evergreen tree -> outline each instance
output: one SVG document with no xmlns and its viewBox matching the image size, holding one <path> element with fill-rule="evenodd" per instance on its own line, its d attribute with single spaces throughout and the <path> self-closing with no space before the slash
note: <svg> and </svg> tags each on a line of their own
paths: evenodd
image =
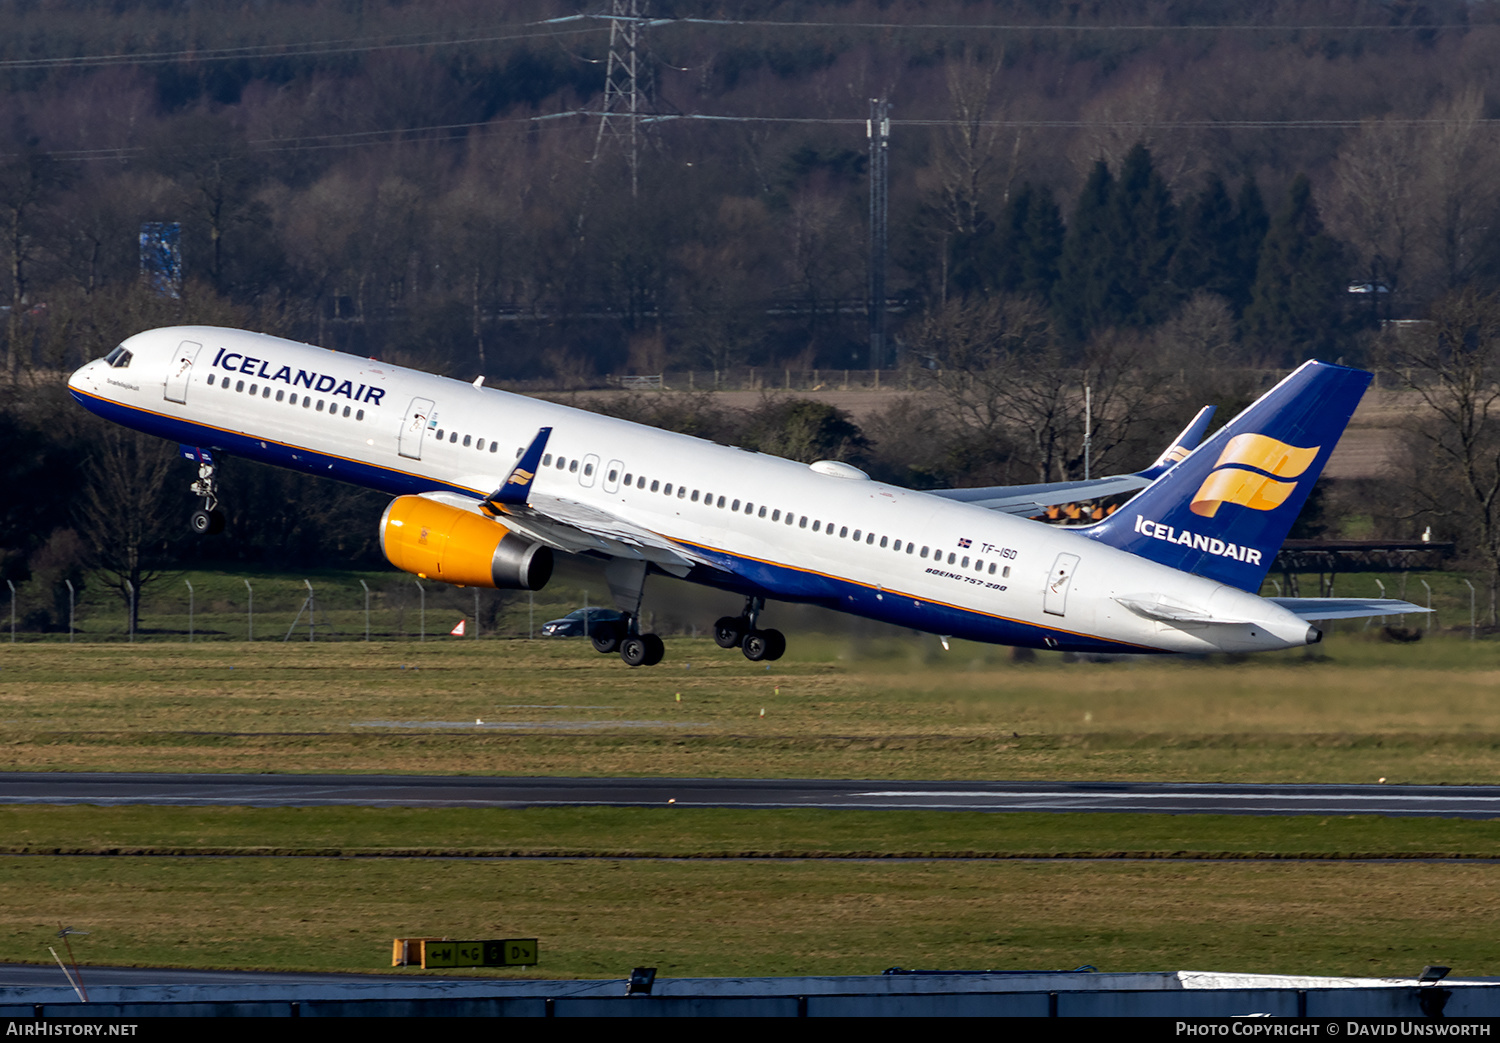
<svg viewBox="0 0 1500 1043">
<path fill-rule="evenodd" d="M 999 224 L 997 250 L 996 288 L 1007 293 L 1018 292 L 1024 279 L 1024 256 L 1027 251 L 1027 227 L 1036 193 L 1031 183 L 1027 182 L 1011 197 L 1002 214 Z"/>
<path fill-rule="evenodd" d="M 1258 185 L 1253 177 L 1248 177 L 1242 186 L 1237 201 L 1234 238 L 1235 242 L 1233 291 L 1228 297 L 1237 317 L 1249 306 L 1253 287 L 1256 280 L 1260 255 L 1270 222 Z"/>
<path fill-rule="evenodd" d="M 1286 203 L 1272 222 L 1264 240 L 1250 304 L 1243 317 L 1246 330 L 1272 357 L 1290 361 L 1333 350 L 1342 322 L 1342 304 L 1347 284 L 1342 246 L 1324 231 L 1305 175 L 1297 175 L 1289 191 Z"/>
<path fill-rule="evenodd" d="M 1233 301 L 1240 256 L 1239 227 L 1233 204 L 1220 177 L 1213 173 L 1204 189 L 1193 198 L 1184 210 L 1181 240 L 1173 259 L 1171 280 L 1180 292 L 1190 295 L 1193 291 L 1204 290 Z"/>
<path fill-rule="evenodd" d="M 1098 322 L 1103 313 L 1109 236 L 1109 205 L 1113 188 L 1113 179 L 1106 163 L 1100 159 L 1093 167 L 1078 200 L 1067 232 L 1059 265 L 1059 277 L 1052 303 L 1058 327 L 1071 341 L 1082 341 Z"/>
<path fill-rule="evenodd" d="M 1031 193 L 1017 250 L 1020 271 L 1017 291 L 1032 296 L 1045 305 L 1050 304 L 1059 275 L 1059 262 L 1063 249 L 1065 232 L 1060 210 L 1049 188 L 1030 189 Z"/>
<path fill-rule="evenodd" d="M 1103 325 L 1143 327 L 1165 320 L 1178 297 L 1170 283 L 1170 267 L 1177 240 L 1176 210 L 1164 180 L 1154 170 L 1149 151 L 1139 143 L 1127 154 L 1111 198 L 1110 235 L 1113 245 Z"/>
</svg>

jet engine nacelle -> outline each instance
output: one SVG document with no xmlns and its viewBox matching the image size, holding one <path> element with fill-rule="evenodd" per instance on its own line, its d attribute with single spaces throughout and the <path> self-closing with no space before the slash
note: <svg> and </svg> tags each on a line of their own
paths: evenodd
<svg viewBox="0 0 1500 1043">
<path fill-rule="evenodd" d="M 551 548 L 525 539 L 490 518 L 420 496 L 409 495 L 396 498 L 387 508 L 381 521 L 380 536 L 383 554 L 395 567 L 422 577 L 462 586 L 538 590 L 548 582 L 554 565 Z"/>
</svg>

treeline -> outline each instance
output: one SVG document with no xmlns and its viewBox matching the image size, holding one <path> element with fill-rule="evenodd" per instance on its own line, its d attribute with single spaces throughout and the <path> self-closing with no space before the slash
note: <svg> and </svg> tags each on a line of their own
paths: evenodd
<svg viewBox="0 0 1500 1043">
<path fill-rule="evenodd" d="M 1414 317 L 1451 288 L 1500 279 L 1500 188 L 1484 172 L 1497 156 L 1488 117 L 1496 84 L 1494 11 L 1481 4 L 1326 4 L 1197 4 L 1066 9 L 1028 3 L 655 3 L 638 57 L 650 120 L 628 134 L 618 118 L 601 129 L 600 110 L 610 43 L 605 21 L 544 22 L 578 13 L 569 3 L 536 4 L 530 20 L 496 25 L 491 5 L 454 0 L 426 4 L 277 1 L 194 7 L 57 0 L 0 10 L 0 80 L 8 116 L 0 131 L 0 289 L 11 308 L 4 335 L 10 368 L 76 362 L 80 340 L 50 325 L 98 325 L 94 300 L 139 278 L 138 232 L 144 220 L 181 223 L 185 273 L 260 326 L 334 347 L 460 372 L 588 384 L 609 373 L 757 365 L 866 368 L 867 99 L 892 99 L 889 303 L 894 341 L 913 365 L 925 356 L 917 327 L 951 300 L 1016 293 L 1040 300 L 1074 348 L 1099 330 L 1146 330 L 1222 308 L 1233 349 L 1257 361 L 1360 351 L 1360 328 L 1376 317 Z M 1382 291 L 1348 299 L 1351 281 Z"/>
</svg>

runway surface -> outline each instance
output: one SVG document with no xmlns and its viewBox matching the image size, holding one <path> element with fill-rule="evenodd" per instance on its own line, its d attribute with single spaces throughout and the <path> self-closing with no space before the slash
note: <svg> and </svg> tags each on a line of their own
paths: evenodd
<svg viewBox="0 0 1500 1043">
<path fill-rule="evenodd" d="M 635 778 L 527 778 L 446 776 L 163 774 L 139 773 L 0 773 L 0 804 L 51 804 L 288 807 L 337 806 L 418 807 L 521 807 L 593 805 L 635 807 L 914 809 L 945 811 L 1121 812 L 1175 814 L 1341 815 L 1360 814 L 1478 818 L 1500 818 L 1500 786 L 1276 785 L 1073 782 L 935 782 L 929 781 Z"/>
</svg>

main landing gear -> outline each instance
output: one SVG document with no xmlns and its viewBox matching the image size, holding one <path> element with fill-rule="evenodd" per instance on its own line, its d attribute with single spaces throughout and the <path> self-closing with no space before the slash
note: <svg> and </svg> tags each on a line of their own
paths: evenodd
<svg viewBox="0 0 1500 1043">
<path fill-rule="evenodd" d="M 745 611 L 738 617 L 722 617 L 714 624 L 714 637 L 717 644 L 724 649 L 739 647 L 747 659 L 753 662 L 780 660 L 786 649 L 786 639 L 780 631 L 773 629 L 761 630 L 757 628 L 758 617 L 764 606 L 764 598 L 751 597 L 746 600 Z"/>
<path fill-rule="evenodd" d="M 632 616 L 625 619 L 596 624 L 590 635 L 592 645 L 596 651 L 606 655 L 617 651 L 622 659 L 630 667 L 656 665 L 664 659 L 665 649 L 663 640 L 653 633 L 642 635 L 636 632 L 637 620 Z"/>
<path fill-rule="evenodd" d="M 221 533 L 225 526 L 225 515 L 218 505 L 216 467 L 207 451 L 198 450 L 199 476 L 190 488 L 193 495 L 204 497 L 204 506 L 190 514 L 189 526 L 196 535 L 211 535 Z"/>
<path fill-rule="evenodd" d="M 665 649 L 663 641 L 655 634 L 640 634 L 637 630 L 647 568 L 644 561 L 614 559 L 606 567 L 605 572 L 612 596 L 624 616 L 621 620 L 596 623 L 589 633 L 593 648 L 602 654 L 618 653 L 628 667 L 655 666 L 664 659 Z"/>
</svg>

